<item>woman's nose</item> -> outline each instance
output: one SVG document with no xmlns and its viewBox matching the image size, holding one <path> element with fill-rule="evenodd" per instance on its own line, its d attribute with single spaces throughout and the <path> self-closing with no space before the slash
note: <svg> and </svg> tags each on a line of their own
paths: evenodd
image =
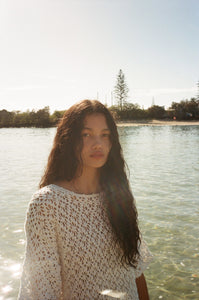
<svg viewBox="0 0 199 300">
<path fill-rule="evenodd" d="M 92 147 L 93 145 L 93 148 L 97 149 L 101 149 L 102 147 L 102 142 L 100 138 L 96 137 L 95 139 L 94 137 L 93 143 Z"/>
</svg>

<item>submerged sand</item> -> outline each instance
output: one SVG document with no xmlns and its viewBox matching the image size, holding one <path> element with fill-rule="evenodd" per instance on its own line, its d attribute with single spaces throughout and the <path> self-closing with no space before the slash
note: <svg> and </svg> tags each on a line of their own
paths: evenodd
<svg viewBox="0 0 199 300">
<path fill-rule="evenodd" d="M 175 126 L 184 126 L 199 125 L 199 121 L 185 121 L 167 120 L 140 120 L 134 121 L 130 120 L 132 121 L 119 121 L 117 122 L 117 126 L 144 126 L 142 125 L 149 126 L 162 126 L 166 125 Z"/>
</svg>

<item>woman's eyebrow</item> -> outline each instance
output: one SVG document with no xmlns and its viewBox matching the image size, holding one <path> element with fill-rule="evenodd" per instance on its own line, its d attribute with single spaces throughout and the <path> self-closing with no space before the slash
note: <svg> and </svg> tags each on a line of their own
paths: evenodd
<svg viewBox="0 0 199 300">
<path fill-rule="evenodd" d="M 88 130 L 92 131 L 94 129 L 87 127 L 83 127 L 82 131 L 83 130 Z M 105 128 L 103 129 L 102 130 L 102 131 L 106 131 L 110 132 L 110 129 L 106 128 Z"/>
<path fill-rule="evenodd" d="M 106 131 L 110 132 L 110 129 L 106 128 L 101 131 Z"/>
<path fill-rule="evenodd" d="M 91 128 L 87 127 L 83 127 L 82 130 L 93 130 Z"/>
</svg>

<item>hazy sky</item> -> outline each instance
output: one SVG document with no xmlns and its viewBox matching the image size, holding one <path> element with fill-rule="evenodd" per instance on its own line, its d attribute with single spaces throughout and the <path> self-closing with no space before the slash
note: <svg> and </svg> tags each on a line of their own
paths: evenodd
<svg viewBox="0 0 199 300">
<path fill-rule="evenodd" d="M 104 103 L 111 104 L 111 94 L 116 82 L 116 77 L 120 68 L 123 70 L 130 91 L 128 100 L 146 108 L 152 105 L 153 97 L 155 104 L 169 106 L 171 102 L 193 97 L 198 93 L 196 84 L 199 79 L 199 0 L 193 0 L 35 0 L 0 0 L 0 109 L 15 110 L 39 109 L 50 105 L 51 111 L 65 109 L 75 102 L 87 98 L 92 99 L 97 98 Z"/>
</svg>

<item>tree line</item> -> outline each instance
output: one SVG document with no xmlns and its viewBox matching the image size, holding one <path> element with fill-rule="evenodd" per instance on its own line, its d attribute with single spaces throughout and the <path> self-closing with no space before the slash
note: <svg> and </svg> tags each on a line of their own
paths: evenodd
<svg viewBox="0 0 199 300">
<path fill-rule="evenodd" d="M 165 110 L 164 106 L 153 105 L 147 109 L 141 109 L 139 105 L 127 101 L 129 88 L 128 88 L 123 71 L 120 69 L 116 79 L 116 84 L 114 88 L 114 93 L 117 104 L 110 107 L 109 108 L 115 119 L 119 121 L 126 120 L 138 120 L 157 119 L 190 120 L 199 120 L 199 97 L 188 100 L 183 100 L 178 103 L 174 101 L 169 109 Z M 58 122 L 63 115 L 65 111 L 55 111 L 51 114 L 48 106 L 44 107 L 44 108 L 37 111 L 33 110 L 31 111 L 27 110 L 26 112 L 14 111 L 10 112 L 4 109 L 0 111 L 0 128 L 5 127 L 49 127 L 56 126 Z"/>
<path fill-rule="evenodd" d="M 44 128 L 48 127 L 57 126 L 56 125 L 58 121 L 63 115 L 65 111 L 54 111 L 53 114 L 50 114 L 50 110 L 48 106 L 42 109 L 29 111 L 28 109 L 26 112 L 14 111 L 10 112 L 4 109 L 0 111 L 0 128 L 5 127 L 44 127 Z"/>
<path fill-rule="evenodd" d="M 186 120 L 199 120 L 199 94 L 197 98 L 192 98 L 189 100 L 183 100 L 178 103 L 174 101 L 169 109 L 165 110 L 164 106 L 153 105 L 149 108 L 145 110 L 140 108 L 138 104 L 129 103 L 127 100 L 128 96 L 128 92 L 129 90 L 125 78 L 124 72 L 120 69 L 116 80 L 116 84 L 114 88 L 114 93 L 117 103 L 117 105 L 110 108 L 113 112 L 116 117 L 120 120 L 127 120 L 150 119 L 163 119 Z M 198 87 L 199 89 L 199 82 Z"/>
<path fill-rule="evenodd" d="M 199 102 L 196 98 L 192 98 L 189 100 L 183 100 L 178 103 L 173 101 L 169 109 L 165 109 L 164 106 L 153 105 L 147 109 L 141 109 L 138 104 L 128 103 L 123 104 L 123 109 L 119 106 L 113 106 L 109 108 L 112 112 L 116 119 L 117 120 L 147 120 L 151 119 L 166 120 L 180 120 L 178 121 L 187 120 L 199 120 Z"/>
<path fill-rule="evenodd" d="M 199 120 L 199 102 L 196 98 L 192 98 L 189 100 L 183 100 L 178 103 L 173 101 L 171 106 L 167 111 L 163 106 L 153 105 L 147 109 L 141 109 L 139 105 L 128 102 L 125 102 L 122 106 L 122 110 L 120 105 L 117 105 L 109 107 L 110 110 L 116 120 L 116 121 L 129 120 L 148 120 L 152 119 L 167 120 Z M 62 117 L 65 111 L 55 111 L 51 114 L 48 106 L 42 109 L 23 112 L 17 111 L 8 111 L 4 109 L 0 111 L 0 128 L 5 127 L 51 127 L 56 126 L 58 122 Z"/>
</svg>

